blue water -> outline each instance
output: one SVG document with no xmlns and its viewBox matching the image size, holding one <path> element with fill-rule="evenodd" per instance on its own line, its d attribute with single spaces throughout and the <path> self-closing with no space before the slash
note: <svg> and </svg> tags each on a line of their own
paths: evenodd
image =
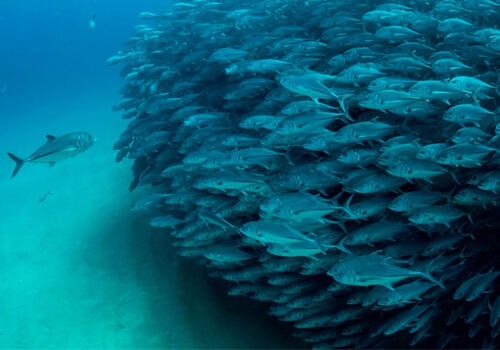
<svg viewBox="0 0 500 350">
<path fill-rule="evenodd" d="M 118 50 L 138 22 L 137 14 L 144 10 L 160 12 L 168 7 L 168 2 L 157 0 L 126 1 L 110 0 L 3 0 L 0 4 L 0 42 L 2 46 L 0 64 L 0 244 L 0 348 L 114 348 L 289 347 L 291 343 L 270 319 L 262 319 L 264 312 L 237 300 L 228 301 L 197 266 L 176 256 L 169 244 L 168 238 L 147 227 L 146 219 L 129 212 L 130 204 L 144 188 L 132 194 L 127 191 L 131 178 L 129 162 L 115 163 L 112 147 L 126 123 L 110 107 L 118 101 L 121 82 L 117 69 L 108 67 L 104 61 Z M 80 130 L 88 131 L 99 140 L 92 148 L 76 158 L 62 162 L 51 168 L 43 164 L 27 164 L 14 180 L 9 177 L 15 164 L 4 154 L 8 151 L 25 158 L 44 142 L 44 133 L 56 135 Z M 97 17 L 96 32 L 90 32 L 86 24 L 94 13 Z M 41 203 L 39 199 L 49 191 L 53 193 Z"/>
</svg>

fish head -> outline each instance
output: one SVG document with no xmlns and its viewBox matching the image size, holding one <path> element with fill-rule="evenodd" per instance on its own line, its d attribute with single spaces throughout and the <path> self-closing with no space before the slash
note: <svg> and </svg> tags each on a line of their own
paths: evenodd
<svg viewBox="0 0 500 350">
<path fill-rule="evenodd" d="M 81 132 L 76 135 L 75 143 L 75 147 L 80 151 L 82 151 L 86 150 L 92 146 L 96 141 L 96 140 L 93 136 L 88 133 L 85 132 Z"/>
<path fill-rule="evenodd" d="M 357 279 L 355 271 L 351 268 L 347 262 L 346 262 L 335 265 L 328 272 L 329 275 L 336 281 L 340 283 L 348 285 L 350 284 L 354 284 Z"/>
<path fill-rule="evenodd" d="M 467 184 L 477 186 L 475 185 L 479 185 L 481 181 L 485 178 L 485 175 L 483 174 L 472 174 L 467 182 Z"/>
<path fill-rule="evenodd" d="M 435 218 L 433 214 L 422 210 L 423 211 L 418 211 L 413 213 L 409 218 L 409 221 L 417 225 L 423 225 L 430 222 L 434 222 Z"/>
<path fill-rule="evenodd" d="M 253 222 L 247 222 L 239 228 L 239 231 L 244 235 L 248 237 L 256 239 L 256 238 L 260 238 L 262 235 L 260 234 L 256 224 Z"/>
<path fill-rule="evenodd" d="M 424 160 L 429 160 L 433 158 L 433 153 L 434 153 L 431 148 L 424 146 L 417 152 L 416 157 L 417 159 Z"/>
<path fill-rule="evenodd" d="M 454 201 L 458 204 L 465 204 L 473 202 L 478 200 L 477 196 L 472 192 L 470 188 L 465 188 L 457 193 L 454 197 Z"/>
<path fill-rule="evenodd" d="M 447 82 L 448 85 L 454 89 L 461 91 L 463 90 L 463 80 L 459 77 L 456 77 L 452 78 L 448 81 Z"/>
<path fill-rule="evenodd" d="M 264 201 L 260 204 L 260 209 L 264 212 L 271 213 L 273 212 L 280 207 L 281 203 L 281 201 L 277 198 L 273 197 L 275 198 L 271 198 Z"/>
<path fill-rule="evenodd" d="M 411 202 L 407 196 L 401 196 L 396 198 L 392 201 L 388 207 L 390 209 L 397 212 L 404 212 L 410 210 L 413 206 L 412 202 Z"/>
<path fill-rule="evenodd" d="M 388 87 L 387 80 L 388 79 L 384 77 L 380 77 L 371 81 L 368 85 L 368 90 L 373 91 L 375 91 L 385 89 Z"/>
<path fill-rule="evenodd" d="M 492 191 L 497 187 L 498 179 L 494 176 L 485 176 L 484 178 L 480 180 L 477 186 L 478 186 L 478 188 L 484 191 Z"/>
</svg>

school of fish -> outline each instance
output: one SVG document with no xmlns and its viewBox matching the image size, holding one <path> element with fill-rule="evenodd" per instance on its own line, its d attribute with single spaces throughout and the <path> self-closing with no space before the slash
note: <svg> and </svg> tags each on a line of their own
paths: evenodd
<svg viewBox="0 0 500 350">
<path fill-rule="evenodd" d="M 172 235 L 179 253 L 209 267 L 212 275 L 233 283 L 227 294 L 246 296 L 269 304 L 269 313 L 294 326 L 294 335 L 315 349 L 403 347 L 432 348 L 497 348 L 500 330 L 499 259 L 500 150 L 500 28 L 500 2 L 496 0 L 397 0 L 393 2 L 338 0 L 190 0 L 174 2 L 166 14 L 140 13 L 144 22 L 107 63 L 121 65 L 125 85 L 121 91 L 123 99 L 113 107 L 131 121 L 116 144 L 117 162 L 127 157 L 133 160 L 131 191 L 137 186 L 152 185 L 152 193 L 136 202 L 131 210 L 151 211 L 151 225 Z"/>
</svg>

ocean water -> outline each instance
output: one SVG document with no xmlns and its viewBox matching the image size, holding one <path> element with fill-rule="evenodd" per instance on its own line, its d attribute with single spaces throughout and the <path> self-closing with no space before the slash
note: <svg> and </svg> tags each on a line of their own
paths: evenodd
<svg viewBox="0 0 500 350">
<path fill-rule="evenodd" d="M 193 262 L 178 256 L 170 246 L 170 238 L 158 230 L 147 227 L 148 216 L 130 212 L 131 203 L 148 189 L 127 192 L 131 180 L 130 161 L 115 163 L 115 152 L 111 148 L 127 123 L 110 107 L 119 100 L 119 90 L 122 84 L 117 69 L 108 67 L 105 62 L 131 33 L 140 11 L 164 11 L 169 1 L 151 0 L 136 1 L 46 0 L 5 0 L 0 3 L 0 41 L 3 47 L 0 62 L 0 195 L 0 348 L 106 348 L 226 348 L 291 347 L 297 344 L 288 337 L 288 329 L 267 316 L 261 306 L 238 298 L 228 300 L 222 288 L 207 277 L 207 273 Z M 87 131 L 97 138 L 96 144 L 83 154 L 50 167 L 45 164 L 26 164 L 14 179 L 9 178 L 15 164 L 6 156 L 8 151 L 25 158 L 45 142 L 44 134 L 60 135 L 75 131 Z M 90 32 L 86 23 L 96 14 L 96 31 Z M 49 192 L 47 199 L 40 201 Z"/>
<path fill-rule="evenodd" d="M 61 1 L 3 0 L 0 5 L 0 152 L 0 348 L 80 349 L 314 348 L 498 348 L 500 329 L 500 267 L 497 213 L 500 202 L 500 0 L 368 0 L 227 0 Z M 16 157 L 25 158 L 42 145 L 45 150 L 59 143 L 51 138 L 77 131 L 91 133 L 94 145 L 75 157 L 53 165 L 26 163 L 15 178 L 11 177 Z M 87 26 L 95 15 L 95 31 Z"/>
</svg>

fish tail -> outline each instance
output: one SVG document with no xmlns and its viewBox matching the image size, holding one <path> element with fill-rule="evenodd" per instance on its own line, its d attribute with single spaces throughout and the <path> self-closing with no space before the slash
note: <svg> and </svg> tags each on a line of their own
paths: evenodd
<svg viewBox="0 0 500 350">
<path fill-rule="evenodd" d="M 344 246 L 345 240 L 346 240 L 348 236 L 347 235 L 342 239 L 336 244 L 335 243 L 335 248 L 336 248 L 341 251 L 347 254 L 351 255 L 352 253 L 351 251 Z"/>
<path fill-rule="evenodd" d="M 352 211 L 350 205 L 354 196 L 354 194 L 350 194 L 352 195 L 350 196 L 342 209 L 349 215 L 353 218 L 355 218 L 355 214 Z"/>
<path fill-rule="evenodd" d="M 460 185 L 460 181 L 458 179 L 456 175 L 453 171 L 450 171 L 449 173 L 453 180 L 459 185 Z"/>
<path fill-rule="evenodd" d="M 428 273 L 424 273 L 424 277 L 431 282 L 434 283 L 440 287 L 440 288 L 445 289 L 447 289 L 446 288 L 442 282 L 438 280 Z"/>
<path fill-rule="evenodd" d="M 26 161 L 18 157 L 11 153 L 8 153 L 8 155 L 16 164 L 16 166 L 13 172 L 11 178 L 15 177 L 25 162 Z"/>
<path fill-rule="evenodd" d="M 345 100 L 348 98 L 354 96 L 351 94 L 347 94 L 347 95 L 340 97 L 338 97 L 338 102 L 343 112 L 346 119 L 351 122 L 354 122 L 354 119 L 350 116 L 348 108 L 349 107 L 345 105 Z"/>
</svg>

